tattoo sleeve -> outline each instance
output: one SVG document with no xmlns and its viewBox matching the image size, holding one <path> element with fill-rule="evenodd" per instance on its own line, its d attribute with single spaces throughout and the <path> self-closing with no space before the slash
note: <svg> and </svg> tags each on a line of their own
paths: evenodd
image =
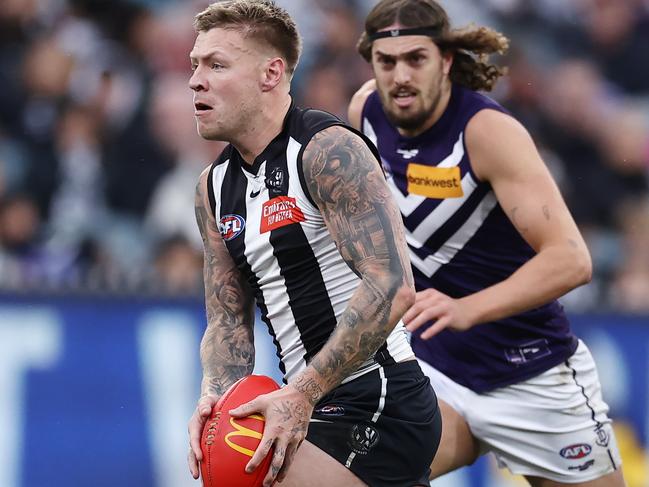
<svg viewBox="0 0 649 487">
<path fill-rule="evenodd" d="M 323 217 L 340 253 L 352 271 L 362 279 L 341 317 L 334 332 L 323 348 L 312 360 L 305 373 L 298 376 L 292 384 L 304 393 L 313 404 L 325 393 L 351 374 L 384 343 L 390 332 L 414 299 L 414 287 L 407 247 L 403 231 L 401 215 L 393 199 L 377 160 L 361 138 L 342 127 L 330 127 L 315 135 L 303 153 L 303 167 L 306 184 Z"/>
<path fill-rule="evenodd" d="M 203 378 L 201 386 L 201 395 L 212 394 L 220 397 L 230 385 L 240 378 L 251 373 L 254 366 L 254 349 L 253 334 L 254 318 L 252 294 L 230 256 L 220 235 L 214 218 L 208 210 L 209 206 L 206 190 L 207 178 L 205 172 L 201 177 L 196 190 L 195 207 L 196 218 L 204 244 L 204 279 L 207 326 L 200 345 L 200 354 L 203 371 Z"/>
</svg>

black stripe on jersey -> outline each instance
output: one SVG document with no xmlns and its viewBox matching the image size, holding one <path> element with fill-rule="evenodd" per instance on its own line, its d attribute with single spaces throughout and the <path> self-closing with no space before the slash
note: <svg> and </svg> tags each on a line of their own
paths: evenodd
<svg viewBox="0 0 649 487">
<path fill-rule="evenodd" d="M 279 368 L 284 376 L 287 368 L 281 359 L 280 346 L 273 329 L 268 318 L 268 310 L 256 276 L 253 272 L 245 257 L 245 236 L 247 224 L 247 212 L 244 199 L 237 197 L 242 185 L 247 191 L 247 180 L 239 171 L 237 164 L 231 160 L 225 175 L 223 184 L 221 186 L 221 213 L 240 215 L 246 221 L 246 225 L 240 235 L 233 239 L 225 242 L 231 256 L 242 256 L 235 260 L 235 264 L 247 281 L 250 287 L 255 290 L 256 303 L 260 311 L 262 321 L 266 324 L 276 348 L 276 354 L 279 360 Z M 210 177 L 208 186 L 212 189 L 212 181 Z"/>
<path fill-rule="evenodd" d="M 300 224 L 295 223 L 272 230 L 270 234 L 269 240 L 273 248 L 273 253 L 277 261 L 286 286 L 290 307 L 305 350 L 304 360 L 309 363 L 312 358 L 322 347 L 333 331 L 337 323 L 336 317 L 316 257 Z M 268 161 L 266 167 L 266 176 L 270 175 L 273 169 L 280 168 L 288 175 L 286 152 L 272 161 Z"/>
</svg>

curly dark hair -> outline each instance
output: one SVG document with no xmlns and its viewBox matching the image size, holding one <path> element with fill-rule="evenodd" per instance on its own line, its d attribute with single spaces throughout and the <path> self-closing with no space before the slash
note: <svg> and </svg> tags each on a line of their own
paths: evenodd
<svg viewBox="0 0 649 487">
<path fill-rule="evenodd" d="M 504 54 L 509 46 L 509 40 L 502 34 L 490 28 L 471 26 L 461 29 L 451 29 L 447 12 L 434 0 L 382 0 L 369 13 L 365 23 L 365 30 L 358 41 L 357 49 L 366 61 L 371 62 L 372 52 L 372 44 L 371 35 L 394 24 L 398 24 L 406 28 L 430 27 L 437 30 L 441 33 L 433 39 L 442 52 L 452 52 L 454 59 L 450 74 L 450 80 L 474 90 L 491 91 L 499 78 L 506 73 L 506 69 L 488 61 L 489 55 L 495 53 Z"/>
</svg>

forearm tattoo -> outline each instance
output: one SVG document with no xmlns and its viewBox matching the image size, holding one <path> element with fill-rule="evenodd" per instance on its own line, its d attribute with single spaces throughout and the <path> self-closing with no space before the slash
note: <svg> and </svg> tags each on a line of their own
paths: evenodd
<svg viewBox="0 0 649 487">
<path fill-rule="evenodd" d="M 252 372 L 254 365 L 254 353 L 253 330 L 254 318 L 252 296 L 230 256 L 221 238 L 213 218 L 208 214 L 207 201 L 204 192 L 204 181 L 202 177 L 196 192 L 195 211 L 204 246 L 204 278 L 207 327 L 201 342 L 200 354 L 203 371 L 202 394 L 212 394 L 220 396 L 238 379 Z"/>
<path fill-rule="evenodd" d="M 320 210 L 341 255 L 348 265 L 362 280 L 342 316 L 334 333 L 321 353 L 317 354 L 312 361 L 313 366 L 329 385 L 335 385 L 356 370 L 358 366 L 381 346 L 404 310 L 396 310 L 394 299 L 402 286 L 413 287 L 413 281 L 400 213 L 393 199 L 377 160 L 361 138 L 343 127 L 331 127 L 313 136 L 303 155 L 303 170 L 309 191 Z"/>
</svg>

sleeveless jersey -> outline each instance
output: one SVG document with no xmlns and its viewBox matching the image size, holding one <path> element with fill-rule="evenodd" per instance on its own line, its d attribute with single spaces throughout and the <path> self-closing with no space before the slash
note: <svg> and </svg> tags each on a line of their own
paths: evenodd
<svg viewBox="0 0 649 487">
<path fill-rule="evenodd" d="M 465 146 L 464 135 L 468 122 L 481 109 L 505 110 L 490 98 L 454 84 L 448 107 L 438 121 L 424 133 L 412 138 L 402 137 L 385 115 L 377 92 L 373 92 L 367 99 L 362 112 L 362 130 L 378 147 L 389 184 L 402 213 L 417 290 L 432 288 L 457 299 L 479 291 L 505 279 L 535 255 L 534 251 L 521 237 L 502 210 L 490 185 L 478 179 L 474 172 Z M 423 340 L 418 337 L 425 327 L 413 334 L 412 343 L 415 354 L 455 381 L 477 392 L 482 392 L 528 379 L 562 362 L 575 351 L 577 343 L 561 306 L 555 301 L 529 311 L 493 322 L 478 325 L 465 332 L 443 331 L 431 339 Z"/>
<path fill-rule="evenodd" d="M 226 246 L 237 267 L 252 288 L 262 319 L 266 324 L 275 344 L 285 383 L 304 369 L 314 355 L 318 353 L 333 331 L 350 298 L 361 281 L 349 268 L 338 251 L 319 210 L 309 194 L 302 171 L 302 152 L 314 134 L 332 125 L 343 125 L 341 121 L 328 113 L 312 110 L 304 110 L 291 105 L 284 121 L 283 130 L 251 164 L 246 163 L 234 147 L 229 144 L 211 167 L 208 179 L 208 194 L 212 211 Z M 379 351 L 381 357 L 398 361 L 414 356 L 405 329 L 400 321 Z M 352 378 L 378 368 L 378 359 L 372 358 L 362 365 Z"/>
</svg>

